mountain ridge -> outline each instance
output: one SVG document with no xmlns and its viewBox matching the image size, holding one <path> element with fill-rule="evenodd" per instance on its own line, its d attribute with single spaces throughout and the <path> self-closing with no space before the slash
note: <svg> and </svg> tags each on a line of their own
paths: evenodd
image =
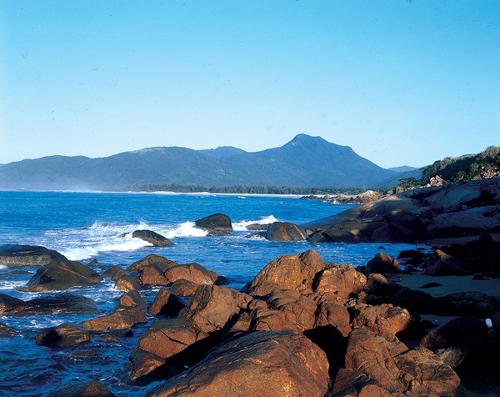
<svg viewBox="0 0 500 397">
<path fill-rule="evenodd" d="M 352 148 L 331 143 L 320 137 L 315 137 L 305 134 L 298 134 L 293 139 L 281 146 L 254 152 L 249 152 L 230 146 L 198 150 L 176 146 L 170 147 L 161 146 L 123 152 L 104 157 L 68 156 L 57 155 L 19 161 L 0 165 L 0 188 L 13 190 L 20 189 L 51 190 L 114 190 L 142 184 L 187 184 L 215 186 L 243 185 L 252 186 L 335 187 L 361 188 L 379 185 L 397 173 L 387 170 L 356 154 Z"/>
</svg>

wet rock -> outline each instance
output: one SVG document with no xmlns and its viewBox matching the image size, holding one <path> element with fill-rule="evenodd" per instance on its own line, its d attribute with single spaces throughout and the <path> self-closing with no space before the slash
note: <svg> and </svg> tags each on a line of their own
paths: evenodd
<svg viewBox="0 0 500 397">
<path fill-rule="evenodd" d="M 368 274 L 373 273 L 379 273 L 383 274 L 388 273 L 394 273 L 399 272 L 398 265 L 398 261 L 394 259 L 390 256 L 382 252 L 378 252 L 367 264 L 366 271 Z"/>
<path fill-rule="evenodd" d="M 319 272 L 315 277 L 315 281 L 313 287 L 315 295 L 323 301 L 328 301 L 344 302 L 353 294 L 358 294 L 365 288 L 367 280 L 365 275 L 357 271 L 350 265 L 336 265 Z"/>
<path fill-rule="evenodd" d="M 113 313 L 84 321 L 81 325 L 87 330 L 95 332 L 106 332 L 116 330 L 122 330 L 129 329 L 138 324 L 145 323 L 147 322 L 146 312 L 146 302 L 142 296 L 136 291 L 130 291 L 122 296 L 119 300 L 117 307 Z"/>
<path fill-rule="evenodd" d="M 0 323 L 0 337 L 8 337 L 17 335 L 17 331 L 15 329 L 8 326 L 6 324 Z"/>
<path fill-rule="evenodd" d="M 211 235 L 229 235 L 233 231 L 231 219 L 227 215 L 218 213 L 196 220 L 195 223 L 196 227 L 207 231 Z"/>
<path fill-rule="evenodd" d="M 463 292 L 450 294 L 436 299 L 437 303 L 437 308 L 441 314 L 455 315 L 459 316 L 488 317 L 499 311 L 500 311 L 500 297 L 490 296 L 484 293 L 476 291 L 471 291 L 467 292 Z"/>
<path fill-rule="evenodd" d="M 150 230 L 137 230 L 132 233 L 132 237 L 141 239 L 151 244 L 156 247 L 163 247 L 175 245 L 172 241 L 165 237 L 160 234 Z"/>
<path fill-rule="evenodd" d="M 118 265 L 113 265 L 112 267 L 105 271 L 102 275 L 103 278 L 108 279 L 116 280 L 121 277 L 126 275 L 128 273 L 125 269 Z"/>
<path fill-rule="evenodd" d="M 354 312 L 353 317 L 352 326 L 356 328 L 366 327 L 377 334 L 383 336 L 387 339 L 393 339 L 396 334 L 406 329 L 410 322 L 410 313 L 405 309 L 389 304 L 383 304 L 378 306 L 374 306 L 363 304 L 358 304 L 353 310 Z"/>
<path fill-rule="evenodd" d="M 131 375 L 132 379 L 137 379 L 149 375 L 155 370 L 164 364 L 166 360 L 180 353 L 198 341 L 205 338 L 207 335 L 194 327 L 182 318 L 169 318 L 171 319 L 156 320 L 148 331 L 141 338 L 138 345 L 131 358 L 132 364 L 132 370 Z"/>
<path fill-rule="evenodd" d="M 49 397 L 115 397 L 115 395 L 108 390 L 104 385 L 96 381 L 94 381 L 85 383 L 75 382 L 64 385 L 62 388 L 55 392 L 50 394 Z"/>
<path fill-rule="evenodd" d="M 212 350 L 208 356 L 189 370 L 170 379 L 163 385 L 153 391 L 149 396 L 159 397 L 176 396 L 222 396 L 226 395 L 283 397 L 294 396 L 322 397 L 328 389 L 328 362 L 324 353 L 306 337 L 288 332 L 254 332 L 226 342 Z"/>
<path fill-rule="evenodd" d="M 418 250 L 415 250 L 411 249 L 409 250 L 404 250 L 400 252 L 397 258 L 400 262 L 406 265 L 408 265 L 419 266 L 423 264 L 427 256 L 426 254 Z"/>
<path fill-rule="evenodd" d="M 310 250 L 298 255 L 284 255 L 277 258 L 268 263 L 258 274 L 254 279 L 243 288 L 243 292 L 256 296 L 265 296 L 272 292 L 273 289 L 283 289 L 296 290 L 302 293 L 312 293 L 312 286 L 315 274 L 333 265 L 324 262 L 319 254 L 315 250 Z"/>
<path fill-rule="evenodd" d="M 157 315 L 169 317 L 176 317 L 179 313 L 185 306 L 185 305 L 181 299 L 167 290 L 166 288 L 161 288 L 158 292 L 152 304 L 149 308 L 149 312 L 153 315 Z"/>
<path fill-rule="evenodd" d="M 247 230 L 260 231 L 267 231 L 268 227 L 271 224 L 266 224 L 252 223 L 254 224 L 247 225 L 246 228 Z"/>
<path fill-rule="evenodd" d="M 67 259 L 61 254 L 56 251 L 40 246 L 21 245 L 11 244 L 0 245 L 0 265 L 7 266 L 41 266 L 60 261 L 67 261 Z"/>
<path fill-rule="evenodd" d="M 50 263 L 39 268 L 35 275 L 27 282 L 25 289 L 28 291 L 34 292 L 54 290 L 62 290 L 77 286 L 86 286 L 95 284 L 101 281 L 101 277 L 89 267 L 83 265 L 78 262 L 72 261 L 57 260 Z"/>
<path fill-rule="evenodd" d="M 195 292 L 198 287 L 198 284 L 194 283 L 194 282 L 183 279 L 178 279 L 170 285 L 170 291 L 174 294 L 180 296 L 184 296 L 186 297 L 194 295 Z"/>
<path fill-rule="evenodd" d="M 137 278 L 132 275 L 127 275 L 120 277 L 115 280 L 115 285 L 118 290 L 123 291 L 132 291 L 140 289 L 140 285 L 137 279 Z"/>
<path fill-rule="evenodd" d="M 97 311 L 95 303 L 92 299 L 86 297 L 69 294 L 61 294 L 45 296 L 26 301 L 11 297 L 4 294 L 0 294 L 0 313 L 6 315 L 13 315 L 20 316 L 38 314 L 61 313 L 94 313 Z"/>
<path fill-rule="evenodd" d="M 274 222 L 268 226 L 265 238 L 271 241 L 276 241 L 280 242 L 285 241 L 301 241 L 306 240 L 307 236 L 302 228 L 295 224 L 284 222 Z"/>
<path fill-rule="evenodd" d="M 367 294 L 382 295 L 386 293 L 390 290 L 390 283 L 385 276 L 379 273 L 370 273 L 367 278 L 367 282 L 365 286 L 364 290 Z"/>
<path fill-rule="evenodd" d="M 157 270 L 164 271 L 168 269 L 168 268 L 173 266 L 178 265 L 177 263 L 168 259 L 158 255 L 150 254 L 142 259 L 137 261 L 130 265 L 127 269 L 129 271 L 140 271 L 148 267 L 155 267 L 159 269 Z"/>
<path fill-rule="evenodd" d="M 90 336 L 88 332 L 74 325 L 65 323 L 56 327 L 47 328 L 38 333 L 35 338 L 37 344 L 50 347 L 67 347 L 87 342 L 90 340 Z"/>
<path fill-rule="evenodd" d="M 435 276 L 456 275 L 460 275 L 464 274 L 464 270 L 460 262 L 451 256 L 442 251 L 438 249 L 430 257 L 425 264 L 425 274 Z"/>
<path fill-rule="evenodd" d="M 193 296 L 184 313 L 185 318 L 198 329 L 206 333 L 222 330 L 230 320 L 235 319 L 241 311 L 247 309 L 249 302 L 253 299 L 249 295 L 224 287 L 212 285 L 200 285 Z"/>
</svg>

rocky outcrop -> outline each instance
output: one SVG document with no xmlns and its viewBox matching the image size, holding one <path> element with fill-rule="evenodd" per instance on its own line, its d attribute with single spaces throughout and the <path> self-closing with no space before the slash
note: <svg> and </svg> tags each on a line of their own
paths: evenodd
<svg viewBox="0 0 500 397">
<path fill-rule="evenodd" d="M 96 381 L 93 381 L 85 383 L 77 382 L 70 383 L 63 386 L 55 392 L 50 394 L 49 397 L 115 397 L 115 395 L 108 390 L 104 385 Z"/>
<path fill-rule="evenodd" d="M 385 304 L 374 306 L 363 304 L 359 304 L 353 308 L 353 313 L 354 317 L 351 325 L 356 328 L 360 328 L 365 327 L 389 340 L 394 339 L 396 334 L 406 329 L 410 322 L 410 313 L 405 309 L 388 304 Z"/>
<path fill-rule="evenodd" d="M 324 262 L 318 253 L 312 249 L 299 255 L 284 255 L 277 258 L 266 265 L 251 282 L 244 287 L 243 292 L 256 296 L 264 296 L 270 293 L 274 289 L 287 289 L 300 291 L 302 293 L 312 293 L 312 287 L 315 275 L 319 272 L 332 266 L 331 264 Z"/>
<path fill-rule="evenodd" d="M 4 294 L 0 294 L 0 314 L 7 315 L 23 316 L 37 314 L 66 313 L 94 313 L 97 311 L 95 302 L 91 299 L 86 297 L 69 294 L 59 294 L 51 296 L 44 296 L 26 301 L 21 300 Z"/>
<path fill-rule="evenodd" d="M 37 334 L 35 339 L 37 344 L 52 347 L 67 347 L 87 342 L 90 340 L 89 332 L 74 325 L 65 323 L 58 326 L 45 329 L 41 331 Z"/>
<path fill-rule="evenodd" d="M 425 241 L 440 238 L 451 238 L 469 236 L 478 236 L 485 232 L 493 233 L 500 232 L 500 213 L 497 209 L 500 202 L 500 177 L 487 180 L 473 181 L 438 187 L 409 190 L 399 194 L 387 196 L 379 200 L 349 209 L 331 217 L 308 223 L 302 226 L 315 230 L 312 240 L 316 242 L 320 241 L 369 242 L 404 242 Z"/>
<path fill-rule="evenodd" d="M 50 264 L 59 261 L 67 261 L 67 259 L 61 254 L 56 251 L 40 246 L 21 245 L 11 244 L 0 245 L 0 265 L 7 266 L 41 266 Z"/>
<path fill-rule="evenodd" d="M 28 282 L 25 287 L 26 291 L 36 292 L 54 290 L 64 290 L 72 287 L 81 286 L 87 286 L 95 284 L 101 281 L 101 277 L 90 268 L 77 262 L 64 260 L 60 259 L 52 262 L 39 268 L 36 273 Z"/>
<path fill-rule="evenodd" d="M 286 241 L 299 241 L 306 240 L 307 237 L 303 229 L 297 225 L 292 223 L 282 222 L 274 222 L 268 226 L 265 238 L 268 240 L 273 241 L 281 242 Z"/>
<path fill-rule="evenodd" d="M 207 231 L 209 235 L 227 235 L 231 234 L 233 230 L 232 225 L 231 219 L 226 214 L 217 213 L 197 220 L 195 222 L 196 227 Z"/>
<path fill-rule="evenodd" d="M 175 245 L 172 241 L 165 237 L 160 234 L 150 230 L 137 230 L 132 233 L 132 237 L 141 239 L 151 244 L 156 247 L 163 247 Z"/>
<path fill-rule="evenodd" d="M 455 275 L 459 275 L 464 274 L 463 268 L 460 262 L 451 256 L 442 251 L 438 249 L 431 256 L 425 263 L 425 274 L 435 276 Z"/>
<path fill-rule="evenodd" d="M 150 393 L 149 397 L 186 396 L 222 396 L 226 395 L 287 397 L 298 396 L 322 397 L 328 389 L 328 362 L 324 353 L 306 337 L 288 332 L 253 332 L 253 333 L 228 341 L 215 349 L 203 360 L 189 370 L 171 379 L 164 385 Z"/>
</svg>

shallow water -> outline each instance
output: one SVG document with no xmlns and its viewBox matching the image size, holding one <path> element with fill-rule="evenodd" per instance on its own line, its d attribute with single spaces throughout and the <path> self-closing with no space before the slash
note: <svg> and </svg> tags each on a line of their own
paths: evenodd
<svg viewBox="0 0 500 397">
<path fill-rule="evenodd" d="M 278 220 L 300 223 L 332 215 L 351 206 L 285 197 L 100 193 L 20 192 L 0 192 L 0 243 L 35 244 L 58 250 L 71 259 L 86 261 L 97 259 L 96 271 L 102 272 L 114 264 L 125 266 L 151 253 L 159 254 L 181 263 L 196 262 L 229 278 L 231 287 L 239 288 L 253 277 L 268 262 L 279 255 L 302 252 L 312 247 L 308 242 L 288 243 L 275 243 L 259 238 L 247 238 L 246 225 L 257 222 L 266 223 Z M 136 386 L 130 383 L 127 376 L 128 359 L 140 336 L 151 323 L 135 328 L 132 336 L 120 339 L 116 342 L 106 342 L 96 335 L 90 343 L 67 349 L 53 349 L 37 346 L 33 337 L 40 328 L 68 322 L 77 323 L 96 315 L 74 315 L 59 315 L 18 317 L 0 316 L 0 321 L 21 331 L 21 336 L 0 339 L 0 394 L 8 396 L 45 395 L 59 387 L 63 383 L 74 380 L 100 380 L 119 396 L 142 395 L 154 385 Z M 326 260 L 338 263 L 365 264 L 374 254 L 382 249 L 392 255 L 415 246 L 404 244 L 329 244 L 313 246 Z M 9 268 L 0 266 L 0 292 L 24 299 L 30 299 L 41 294 L 18 291 L 36 271 L 35 267 Z M 227 213 L 232 219 L 235 231 L 231 237 L 208 237 L 202 230 L 195 228 L 192 221 L 215 212 Z M 71 293 L 81 294 L 94 299 L 103 312 L 111 312 L 120 293 L 108 279 L 95 286 L 70 289 Z M 159 232 L 175 242 L 173 247 L 155 248 L 142 241 L 131 237 L 131 231 L 146 228 Z M 144 292 L 151 301 L 157 288 Z"/>
</svg>

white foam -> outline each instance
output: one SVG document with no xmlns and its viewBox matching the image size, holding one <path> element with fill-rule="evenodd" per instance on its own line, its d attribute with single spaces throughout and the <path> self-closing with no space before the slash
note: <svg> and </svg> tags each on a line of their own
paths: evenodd
<svg viewBox="0 0 500 397">
<path fill-rule="evenodd" d="M 59 230 L 50 230 L 46 232 L 40 244 L 57 250 L 71 260 L 81 260 L 91 258 L 102 252 L 123 251 L 133 251 L 145 247 L 151 246 L 151 244 L 141 239 L 132 237 L 132 231 L 145 229 L 154 231 L 170 239 L 178 237 L 203 237 L 207 235 L 206 231 L 195 227 L 194 222 L 186 222 L 175 225 L 150 225 L 143 221 L 136 224 L 119 224 L 95 222 L 90 226 L 85 228 L 78 228 Z"/>
<path fill-rule="evenodd" d="M 177 237 L 202 237 L 206 236 L 208 232 L 196 227 L 194 222 L 184 222 L 184 223 L 163 229 L 159 229 L 159 233 L 166 237 L 170 239 Z"/>
<path fill-rule="evenodd" d="M 233 229 L 236 231 L 248 231 L 247 226 L 253 224 L 261 224 L 261 225 L 273 223 L 278 221 L 278 220 L 274 215 L 270 215 L 268 216 L 262 217 L 256 220 L 246 220 L 238 222 L 233 223 Z"/>
</svg>

